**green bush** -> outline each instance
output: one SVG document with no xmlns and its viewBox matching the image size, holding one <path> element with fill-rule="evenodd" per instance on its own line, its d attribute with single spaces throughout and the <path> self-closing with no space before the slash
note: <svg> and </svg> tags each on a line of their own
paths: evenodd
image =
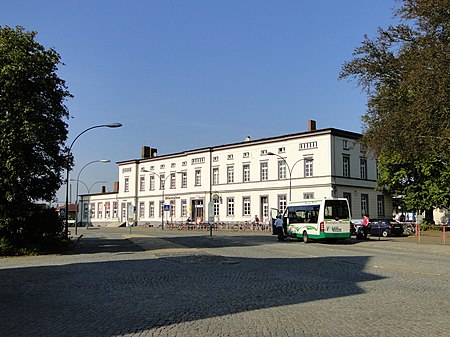
<svg viewBox="0 0 450 337">
<path fill-rule="evenodd" d="M 56 252 L 60 251 L 68 247 L 69 241 L 65 238 L 64 231 L 64 224 L 53 208 L 45 208 L 33 205 L 29 211 L 21 218 L 8 223 L 3 222 L 0 233 L 0 255 L 17 255 L 32 254 Z"/>
</svg>

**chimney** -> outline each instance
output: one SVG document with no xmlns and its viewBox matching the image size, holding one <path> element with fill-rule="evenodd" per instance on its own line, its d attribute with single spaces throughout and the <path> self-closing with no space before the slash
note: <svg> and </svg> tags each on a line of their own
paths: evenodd
<svg viewBox="0 0 450 337">
<path fill-rule="evenodd" d="M 116 192 L 116 194 L 119 190 L 119 183 L 120 182 L 116 181 L 114 183 L 114 192 Z"/>
<path fill-rule="evenodd" d="M 157 149 L 149 147 L 150 146 L 143 146 L 142 149 L 142 159 L 146 159 L 156 157 L 157 153 Z"/>
<path fill-rule="evenodd" d="M 106 193 L 106 186 L 104 185 L 102 185 L 102 192 L 103 194 Z"/>
<path fill-rule="evenodd" d="M 308 120 L 308 131 L 316 131 L 316 121 L 314 120 Z"/>
</svg>

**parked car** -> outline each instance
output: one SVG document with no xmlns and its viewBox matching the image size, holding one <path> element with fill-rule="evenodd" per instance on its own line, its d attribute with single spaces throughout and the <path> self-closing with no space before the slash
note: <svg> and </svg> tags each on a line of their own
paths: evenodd
<svg viewBox="0 0 450 337">
<path fill-rule="evenodd" d="M 350 226 L 350 227 L 351 236 L 356 236 L 357 234 L 357 228 L 358 226 L 362 226 L 362 223 L 363 219 L 351 219 Z"/>
<path fill-rule="evenodd" d="M 392 219 L 371 219 L 370 224 L 369 234 L 372 236 L 381 236 L 385 237 L 390 236 L 401 236 L 403 233 L 403 225 L 400 223 Z"/>
</svg>

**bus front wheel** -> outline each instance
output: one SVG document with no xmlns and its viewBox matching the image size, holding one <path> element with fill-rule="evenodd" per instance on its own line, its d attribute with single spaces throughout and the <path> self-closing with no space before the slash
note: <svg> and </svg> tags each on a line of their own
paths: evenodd
<svg viewBox="0 0 450 337">
<path fill-rule="evenodd" d="M 306 231 L 304 231 L 302 237 L 303 237 L 303 241 L 304 243 L 308 243 L 311 242 L 310 237 L 309 239 L 308 235 Z"/>
</svg>

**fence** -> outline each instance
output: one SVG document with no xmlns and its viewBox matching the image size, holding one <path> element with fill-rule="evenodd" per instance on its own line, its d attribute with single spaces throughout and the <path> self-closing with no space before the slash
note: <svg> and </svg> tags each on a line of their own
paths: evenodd
<svg viewBox="0 0 450 337">
<path fill-rule="evenodd" d="M 445 225 L 422 225 L 416 224 L 415 231 L 415 237 L 418 243 L 441 243 L 445 244 L 450 241 L 450 228 Z"/>
<path fill-rule="evenodd" d="M 262 232 L 271 232 L 272 230 L 271 225 L 262 223 L 257 224 L 253 223 L 245 222 L 217 222 L 212 225 L 212 229 L 216 231 L 239 231 Z M 165 228 L 171 230 L 210 230 L 210 226 L 209 223 L 205 222 L 196 223 L 192 222 L 166 222 Z"/>
</svg>

